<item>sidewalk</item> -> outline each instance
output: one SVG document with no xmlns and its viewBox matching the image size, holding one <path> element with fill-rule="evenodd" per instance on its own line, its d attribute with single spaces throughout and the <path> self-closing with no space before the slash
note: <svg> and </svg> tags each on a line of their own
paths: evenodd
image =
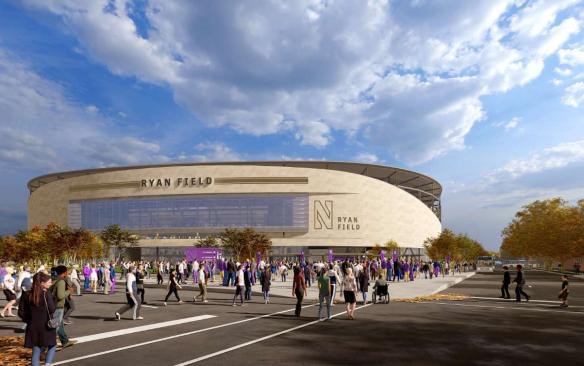
<svg viewBox="0 0 584 366">
<path fill-rule="evenodd" d="M 431 295 L 443 291 L 452 286 L 474 275 L 476 272 L 468 272 L 462 274 L 450 275 L 443 277 L 439 276 L 432 279 L 424 279 L 423 276 L 412 282 L 389 282 L 390 299 L 406 299 Z M 270 296 L 281 297 L 292 297 L 292 280 L 291 278 L 286 282 L 282 282 L 278 280 L 272 281 L 270 292 Z M 215 276 L 215 282 L 209 282 L 208 288 L 208 292 L 234 293 L 235 289 L 233 286 L 229 287 L 222 287 L 219 281 L 219 276 Z M 315 282 L 307 291 L 306 300 L 318 300 L 318 289 Z M 251 289 L 254 296 L 262 296 L 261 285 L 257 284 Z M 185 289 L 198 290 L 198 286 L 193 285 L 192 278 L 189 278 L 188 284 L 182 286 Z M 149 280 L 145 278 L 145 283 L 149 285 L 155 286 L 156 280 L 154 277 Z M 372 289 L 374 280 L 369 287 L 369 300 L 371 299 Z M 342 294 L 340 295 L 337 290 L 337 299 L 342 299 Z M 358 299 L 361 299 L 361 295 L 357 294 Z M 160 287 L 166 286 L 166 278 L 165 284 Z"/>
</svg>

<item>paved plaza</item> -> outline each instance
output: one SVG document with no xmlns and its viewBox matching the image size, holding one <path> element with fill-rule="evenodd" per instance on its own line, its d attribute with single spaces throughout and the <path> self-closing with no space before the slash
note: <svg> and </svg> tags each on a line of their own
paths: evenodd
<svg viewBox="0 0 584 366">
<path fill-rule="evenodd" d="M 80 343 L 58 353 L 56 365 L 186 365 L 200 363 L 208 365 L 277 363 L 281 365 L 296 364 L 410 364 L 466 365 L 549 364 L 584 364 L 581 351 L 583 333 L 581 326 L 584 316 L 584 281 L 574 279 L 571 283 L 572 292 L 569 309 L 560 309 L 556 297 L 560 284 L 558 275 L 541 272 L 527 272 L 528 284 L 532 286 L 526 288 L 533 300 L 526 304 L 498 299 L 501 273 L 474 275 L 443 292 L 469 295 L 465 301 L 425 301 L 413 303 L 393 301 L 389 304 L 359 305 L 355 320 L 346 320 L 343 303 L 333 307 L 334 318 L 330 321 L 317 322 L 318 306 L 314 300 L 306 300 L 300 318 L 293 317 L 295 298 L 274 296 L 267 306 L 257 294 L 243 307 L 231 307 L 233 288 L 212 290 L 208 304 L 192 303 L 192 297 L 199 292 L 184 290 L 179 293 L 186 304 L 179 305 L 172 299 L 165 308 L 162 301 L 166 291 L 162 288 L 148 288 L 146 298 L 149 304 L 142 309 L 143 321 L 132 321 L 126 313 L 121 322 L 113 320 L 114 311 L 126 301 L 123 293 L 107 296 L 90 294 L 75 298 L 77 309 L 72 318 L 74 324 L 67 326 L 68 333 Z M 390 284 L 391 295 L 403 286 L 432 288 L 440 289 L 443 283 L 420 280 L 409 284 Z M 14 318 L 0 320 L 0 335 L 13 335 L 20 322 Z M 308 292 L 316 292 L 313 286 Z"/>
</svg>

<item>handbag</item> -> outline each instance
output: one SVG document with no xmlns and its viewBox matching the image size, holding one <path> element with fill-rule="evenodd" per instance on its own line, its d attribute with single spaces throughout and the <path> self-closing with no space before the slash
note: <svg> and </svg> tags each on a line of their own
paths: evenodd
<svg viewBox="0 0 584 366">
<path fill-rule="evenodd" d="M 60 323 L 58 319 L 52 317 L 49 311 L 48 306 L 46 299 L 46 294 L 43 295 L 45 305 L 49 319 L 47 323 L 47 327 L 50 329 L 55 329 L 59 327 Z"/>
</svg>

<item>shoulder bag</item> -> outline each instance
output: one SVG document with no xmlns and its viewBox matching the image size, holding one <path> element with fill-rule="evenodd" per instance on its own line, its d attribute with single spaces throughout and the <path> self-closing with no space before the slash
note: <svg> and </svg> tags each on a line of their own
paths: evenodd
<svg viewBox="0 0 584 366">
<path fill-rule="evenodd" d="M 58 319 L 52 317 L 52 316 L 49 311 L 48 306 L 46 299 L 46 293 L 44 293 L 43 296 L 45 304 L 46 309 L 49 319 L 47 323 L 47 327 L 50 329 L 55 329 L 59 327 L 60 323 Z"/>
</svg>

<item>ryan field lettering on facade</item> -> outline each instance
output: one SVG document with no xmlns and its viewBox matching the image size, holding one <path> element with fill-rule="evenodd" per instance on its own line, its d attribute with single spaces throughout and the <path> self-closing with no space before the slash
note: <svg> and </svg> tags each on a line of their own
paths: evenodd
<svg viewBox="0 0 584 366">
<path fill-rule="evenodd" d="M 213 179 L 210 177 L 187 177 L 183 178 L 176 178 L 174 186 L 177 187 L 194 187 L 205 186 L 209 185 L 213 183 Z M 172 180 L 169 178 L 155 178 L 153 179 L 142 179 L 140 183 L 140 187 L 145 188 L 168 187 L 172 187 Z"/>
<path fill-rule="evenodd" d="M 338 227 L 337 225 L 338 230 L 359 230 L 360 228 L 357 217 L 353 217 L 339 216 L 338 219 Z"/>
</svg>

